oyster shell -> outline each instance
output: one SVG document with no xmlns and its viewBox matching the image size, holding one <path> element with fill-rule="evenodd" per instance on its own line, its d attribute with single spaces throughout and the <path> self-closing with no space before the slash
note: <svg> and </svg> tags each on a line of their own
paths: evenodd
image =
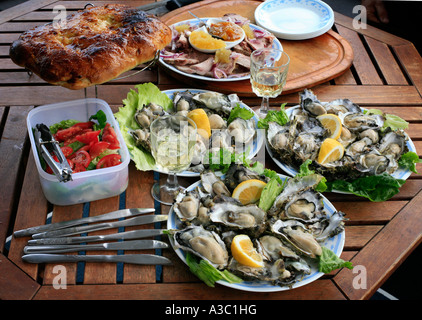
<svg viewBox="0 0 422 320">
<path fill-rule="evenodd" d="M 209 194 L 213 196 L 218 196 L 222 195 L 227 196 L 231 196 L 230 192 L 227 188 L 222 180 L 218 177 L 216 175 L 214 172 L 209 170 L 204 172 L 200 175 L 203 189 Z"/>
<path fill-rule="evenodd" d="M 151 150 L 151 145 L 150 134 L 149 130 L 145 129 L 136 129 L 138 130 L 130 131 L 130 133 L 131 135 L 135 141 L 136 146 L 140 146 L 145 149 L 145 150 L 150 152 Z"/>
<path fill-rule="evenodd" d="M 271 226 L 271 230 L 276 234 L 280 236 L 285 240 L 289 242 L 293 247 L 301 253 L 306 255 L 312 258 L 322 255 L 322 249 L 320 245 L 313 235 L 308 231 L 304 225 L 296 221 L 292 220 L 282 221 L 283 220 L 278 220 Z"/>
<path fill-rule="evenodd" d="M 391 155 L 394 159 L 398 160 L 402 154 L 406 152 L 407 150 L 406 142 L 408 138 L 403 131 L 390 131 L 385 134 L 381 140 L 378 149 L 379 152 L 384 155 Z"/>
<path fill-rule="evenodd" d="M 312 189 L 309 189 L 302 192 L 297 193 L 291 196 L 289 200 L 285 205 L 284 210 L 284 214 L 285 218 L 298 220 L 308 222 L 306 221 L 311 221 L 321 216 L 324 207 L 322 197 Z"/>
<path fill-rule="evenodd" d="M 296 260 L 299 260 L 300 258 L 296 253 L 285 245 L 283 243 L 280 239 L 272 235 L 265 235 L 257 239 L 256 243 L 257 251 L 266 259 L 270 261 L 274 261 L 283 258 L 288 258 Z"/>
<path fill-rule="evenodd" d="M 192 191 L 190 192 L 180 192 L 177 196 L 173 207 L 174 211 L 177 215 L 181 221 L 190 221 L 194 219 L 198 216 L 198 211 L 200 206 L 200 202 L 199 197 L 197 192 Z"/>
<path fill-rule="evenodd" d="M 232 103 L 239 102 L 240 100 L 236 94 L 228 95 L 216 92 L 211 91 L 195 94 L 192 98 L 198 107 L 204 107 L 212 110 L 216 112 L 221 115 L 229 116 L 232 109 Z"/>
<path fill-rule="evenodd" d="M 194 94 L 192 93 L 188 90 L 185 91 L 175 92 L 173 96 L 173 103 L 175 107 L 176 111 L 187 111 L 192 110 L 196 108 L 196 104 L 193 99 Z"/>
<path fill-rule="evenodd" d="M 261 180 L 268 183 L 269 179 L 264 175 L 258 174 L 258 173 L 247 168 L 243 165 L 234 163 L 230 165 L 230 166 L 226 174 L 224 181 L 225 185 L 230 189 L 228 190 L 233 190 L 239 184 L 244 181 L 252 179 L 256 179 Z"/>
<path fill-rule="evenodd" d="M 398 164 L 395 160 L 393 155 L 384 155 L 380 154 L 377 150 L 373 150 L 369 152 L 358 156 L 357 161 L 358 163 L 356 167 L 359 171 L 363 172 L 367 172 L 373 175 L 378 175 L 384 172 L 392 173 L 398 168 Z"/>
<path fill-rule="evenodd" d="M 230 229 L 245 230 L 254 236 L 263 232 L 266 226 L 266 213 L 255 204 L 245 205 L 247 206 L 240 205 L 233 202 L 225 202 L 221 203 L 217 203 L 212 206 L 210 214 L 210 219 L 212 222 L 221 224 Z"/>
<path fill-rule="evenodd" d="M 357 113 L 361 112 L 361 111 L 360 107 L 348 99 L 336 99 L 325 104 L 324 107 L 328 114 L 329 113 L 330 113 L 338 115 L 341 113 L 346 113 L 350 112 Z"/>
<path fill-rule="evenodd" d="M 241 118 L 236 118 L 229 124 L 227 130 L 228 132 L 234 139 L 235 144 L 246 144 L 250 143 L 253 139 L 256 133 L 255 127 L 255 123 L 253 119 L 245 120 Z"/>
<path fill-rule="evenodd" d="M 343 124 L 346 128 L 352 132 L 359 132 L 364 131 L 368 129 L 379 129 L 383 126 L 384 122 L 384 118 L 380 115 L 367 114 L 351 112 L 339 115 Z"/>
<path fill-rule="evenodd" d="M 151 123 L 160 116 L 162 116 L 166 113 L 163 108 L 163 107 L 157 104 L 153 103 L 149 103 L 148 105 L 144 105 L 142 108 L 137 110 L 134 117 L 135 120 L 142 130 L 143 129 L 147 129 L 149 130 Z"/>
<path fill-rule="evenodd" d="M 180 248 L 188 251 L 207 261 L 217 268 L 222 269 L 226 267 L 228 263 L 228 253 L 225 244 L 217 233 L 206 230 L 201 226 L 190 226 L 182 230 L 176 231 L 174 234 L 174 240 L 175 248 Z"/>
<path fill-rule="evenodd" d="M 303 109 L 308 112 L 313 116 L 317 116 L 328 113 L 324 107 L 321 102 L 317 99 L 316 95 L 310 90 L 309 89 L 305 89 L 305 90 L 300 93 L 299 92 L 300 100 L 300 104 Z"/>
<path fill-rule="evenodd" d="M 226 122 L 220 115 L 216 114 L 212 114 L 208 116 L 211 130 L 219 130 L 223 129 L 227 127 L 227 123 Z"/>
</svg>

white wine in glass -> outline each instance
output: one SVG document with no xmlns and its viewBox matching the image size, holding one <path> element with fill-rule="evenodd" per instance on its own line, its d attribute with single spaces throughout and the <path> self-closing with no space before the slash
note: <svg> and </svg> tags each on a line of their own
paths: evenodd
<svg viewBox="0 0 422 320">
<path fill-rule="evenodd" d="M 161 116 L 153 122 L 150 127 L 151 135 L 151 151 L 156 163 L 158 171 L 169 174 L 166 184 L 160 186 L 158 182 L 154 184 L 151 192 L 154 199 L 166 205 L 172 205 L 175 197 L 183 188 L 178 183 L 176 174 L 185 170 L 190 166 L 192 159 L 196 142 L 197 130 L 196 125 L 192 120 L 180 115 Z"/>
<path fill-rule="evenodd" d="M 274 98 L 280 95 L 286 82 L 290 60 L 289 56 L 283 51 L 277 49 L 270 48 L 264 49 L 255 50 L 251 55 L 251 66 L 250 73 L 251 75 L 250 79 L 253 91 L 258 97 L 262 97 L 262 102 L 258 113 L 260 117 L 265 117 L 269 109 L 269 98 Z"/>
</svg>

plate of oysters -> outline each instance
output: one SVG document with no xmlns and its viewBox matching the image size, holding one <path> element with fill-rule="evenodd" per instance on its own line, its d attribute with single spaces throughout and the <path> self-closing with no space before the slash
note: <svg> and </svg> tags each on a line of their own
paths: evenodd
<svg viewBox="0 0 422 320">
<path fill-rule="evenodd" d="M 338 99 L 328 102 L 321 102 L 311 90 L 306 89 L 299 94 L 300 104 L 286 110 L 289 120 L 284 126 L 274 122 L 270 122 L 266 135 L 266 148 L 275 163 L 289 175 L 293 176 L 297 174 L 299 166 L 308 159 L 312 160 L 311 168 L 323 176 L 329 181 L 336 180 L 351 180 L 371 175 L 390 174 L 393 178 L 406 180 L 411 174 L 410 170 L 400 167 L 398 161 L 403 154 L 409 151 L 416 152 L 414 144 L 403 129 L 393 130 L 389 127 L 384 128 L 384 115 L 368 113 L 366 109 L 360 107 L 348 99 Z M 336 114 L 341 121 L 342 126 L 340 135 L 337 140 L 342 146 L 344 152 L 342 157 L 334 161 L 321 164 L 318 157 L 322 144 L 330 133 L 317 118 L 325 114 Z"/>
<path fill-rule="evenodd" d="M 194 117 L 191 112 L 195 113 L 199 110 L 209 123 L 208 135 L 202 131 L 198 130 L 197 139 L 191 166 L 186 170 L 176 175 L 187 177 L 199 177 L 200 173 L 207 169 L 210 159 L 217 159 L 218 155 L 214 157 L 222 149 L 240 154 L 244 153 L 248 159 L 252 159 L 262 147 L 265 137 L 263 131 L 257 129 L 257 123 L 259 119 L 255 112 L 240 100 L 236 94 L 228 95 L 212 91 L 197 89 L 180 89 L 161 91 L 151 83 L 137 86 L 140 97 L 145 89 L 149 92 L 153 90 L 158 91 L 144 102 L 137 101 L 129 112 L 126 104 L 116 115 L 123 132 L 124 138 L 132 158 L 139 170 L 152 170 L 160 172 L 156 167 L 151 152 L 149 127 L 153 120 L 161 116 L 169 114 L 175 114 Z M 246 108 L 247 114 L 238 111 Z M 197 123 L 198 129 L 202 126 Z M 144 89 L 142 85 L 147 85 Z M 198 120 L 191 118 L 196 122 Z"/>
<path fill-rule="evenodd" d="M 321 177 L 316 174 L 294 178 L 278 175 L 284 184 L 272 204 L 264 209 L 256 203 L 245 204 L 233 197 L 233 191 L 240 184 L 249 180 L 259 180 L 269 184 L 269 179 L 265 174 L 261 174 L 242 164 L 233 163 L 224 175 L 208 170 L 201 173 L 200 179 L 178 195 L 170 211 L 167 226 L 170 241 L 180 259 L 187 264 L 187 254 L 191 254 L 206 261 L 219 270 L 227 271 L 239 278 L 239 282 L 229 282 L 225 280 L 217 280 L 219 284 L 239 290 L 258 292 L 270 292 L 288 290 L 308 284 L 320 278 L 324 273 L 319 271 L 319 258 L 323 249 L 328 249 L 339 257 L 343 249 L 345 239 L 344 222 L 344 213 L 337 211 L 326 198 L 314 190 L 315 185 L 319 183 Z M 238 235 L 249 237 L 257 254 L 261 257 L 262 265 L 257 267 L 238 262 L 234 257 L 233 243 Z"/>
</svg>

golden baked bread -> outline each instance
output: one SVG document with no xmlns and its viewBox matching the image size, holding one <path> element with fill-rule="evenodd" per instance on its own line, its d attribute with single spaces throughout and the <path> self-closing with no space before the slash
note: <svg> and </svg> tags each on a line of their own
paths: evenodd
<svg viewBox="0 0 422 320">
<path fill-rule="evenodd" d="M 23 33 L 10 47 L 10 56 L 14 63 L 30 70 L 49 83 L 62 86 L 71 89 L 79 89 L 109 81 L 138 65 L 153 59 L 157 51 L 163 49 L 171 40 L 172 30 L 157 18 L 142 11 L 121 5 L 107 5 L 87 8 L 67 17 L 63 26 L 53 27 L 53 22 L 37 27 Z"/>
</svg>

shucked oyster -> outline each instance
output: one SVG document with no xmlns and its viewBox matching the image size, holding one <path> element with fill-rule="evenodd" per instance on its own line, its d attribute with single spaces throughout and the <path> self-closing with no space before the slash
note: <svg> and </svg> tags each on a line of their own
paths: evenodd
<svg viewBox="0 0 422 320">
<path fill-rule="evenodd" d="M 234 138 L 235 143 L 246 144 L 247 144 L 252 141 L 253 137 L 254 137 L 256 132 L 254 126 L 255 128 L 255 123 L 253 119 L 245 120 L 241 118 L 235 118 L 229 125 L 227 129 L 229 134 Z"/>
<path fill-rule="evenodd" d="M 300 104 L 303 109 L 311 114 L 311 115 L 316 116 L 328 113 L 322 104 L 319 100 L 318 100 L 316 96 L 311 90 L 306 89 L 299 94 L 300 98 Z"/>
<path fill-rule="evenodd" d="M 313 258 L 322 254 L 322 250 L 321 246 L 312 234 L 306 230 L 305 226 L 299 222 L 292 220 L 283 221 L 278 219 L 271 227 L 272 231 L 276 234 L 280 236 L 285 240 L 289 242 L 294 248 L 303 254 Z"/>
<path fill-rule="evenodd" d="M 198 216 L 198 212 L 200 205 L 200 200 L 197 192 L 193 191 L 183 193 L 185 192 L 180 192 L 177 196 L 173 208 L 175 212 L 181 221 L 190 221 L 194 219 Z"/>
<path fill-rule="evenodd" d="M 160 116 L 163 116 L 165 113 L 163 107 L 158 105 L 154 103 L 149 103 L 148 105 L 144 105 L 141 109 L 136 111 L 135 116 L 135 120 L 140 127 L 140 128 L 149 130 L 151 123 Z"/>
<path fill-rule="evenodd" d="M 175 249 L 180 248 L 189 251 L 211 263 L 214 266 L 221 269 L 227 266 L 228 262 L 228 253 L 225 244 L 217 233 L 205 230 L 202 226 L 191 226 L 181 230 L 174 232 L 174 237 Z"/>
<path fill-rule="evenodd" d="M 216 112 L 221 115 L 229 116 L 232 109 L 232 103 L 239 102 L 239 98 L 236 94 L 226 95 L 221 93 L 209 91 L 210 92 L 206 92 L 195 94 L 192 99 L 200 107 L 204 107 L 212 110 Z"/>
<path fill-rule="evenodd" d="M 384 118 L 380 115 L 365 114 L 361 113 L 350 112 L 339 115 L 342 120 L 343 125 L 348 129 L 353 132 L 360 132 L 369 129 L 379 129 L 383 126 L 384 122 Z"/>
<path fill-rule="evenodd" d="M 245 205 L 247 206 L 240 205 L 233 202 L 225 202 L 223 203 L 216 203 L 212 208 L 210 214 L 210 218 L 212 222 L 219 223 L 226 227 L 239 230 L 245 230 L 254 235 L 262 233 L 266 226 L 266 213 L 255 204 Z"/>
<path fill-rule="evenodd" d="M 269 179 L 264 175 L 259 174 L 255 172 L 241 164 L 232 163 L 230 167 L 226 174 L 224 181 L 225 185 L 231 190 L 232 190 L 240 183 L 247 180 L 254 179 L 262 180 L 263 181 L 268 182 Z"/>
</svg>

